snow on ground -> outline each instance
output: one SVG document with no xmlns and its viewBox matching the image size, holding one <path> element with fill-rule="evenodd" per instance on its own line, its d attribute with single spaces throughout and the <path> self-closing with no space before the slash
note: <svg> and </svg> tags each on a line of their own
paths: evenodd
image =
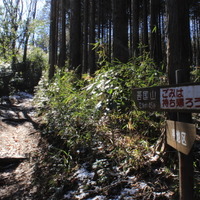
<svg viewBox="0 0 200 200">
<path fill-rule="evenodd" d="M 134 200 L 139 193 L 149 188 L 149 184 L 143 180 L 139 180 L 136 176 L 129 176 L 122 173 L 124 172 L 116 172 L 116 176 L 113 181 L 108 185 L 103 185 L 99 184 L 100 179 L 100 175 L 98 176 L 99 171 L 103 171 L 105 166 L 101 168 L 97 167 L 98 163 L 101 162 L 106 163 L 106 159 L 101 160 L 97 160 L 93 165 L 92 169 L 90 170 L 87 169 L 87 163 L 85 163 L 75 172 L 71 178 L 71 180 L 75 180 L 76 184 L 75 188 L 69 191 L 68 190 L 64 196 L 64 199 L 69 200 L 106 200 Z M 173 194 L 169 191 L 163 192 L 152 192 L 151 196 L 157 197 L 162 196 L 169 197 Z M 107 175 L 113 176 L 111 171 L 107 171 Z M 105 174 L 101 176 L 106 176 Z"/>
<path fill-rule="evenodd" d="M 2 96 L 0 99 L 0 101 L 1 105 L 14 106 L 21 107 L 25 107 L 30 110 L 33 108 L 32 104 L 33 100 L 33 95 L 25 92 L 18 92 L 12 95 L 6 96 Z M 31 116 L 33 113 L 31 114 L 30 112 Z"/>
</svg>

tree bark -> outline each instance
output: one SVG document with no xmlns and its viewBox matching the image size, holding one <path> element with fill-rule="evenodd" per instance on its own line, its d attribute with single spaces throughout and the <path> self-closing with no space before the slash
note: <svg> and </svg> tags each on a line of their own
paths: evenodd
<svg viewBox="0 0 200 200">
<path fill-rule="evenodd" d="M 109 13 L 109 22 L 107 23 L 109 23 L 108 27 L 109 31 L 109 35 L 108 46 L 108 61 L 111 62 L 112 56 L 112 15 L 113 14 Z"/>
<path fill-rule="evenodd" d="M 83 33 L 84 33 L 83 40 L 83 68 L 82 73 L 87 73 L 88 71 L 88 5 L 89 1 L 88 0 L 84 0 L 84 21 L 83 30 L 84 28 Z"/>
<path fill-rule="evenodd" d="M 129 58 L 128 45 L 128 19 L 126 11 L 127 9 L 127 0 L 123 1 L 119 0 L 113 0 L 113 57 L 121 62 L 125 63 L 127 62 Z"/>
<path fill-rule="evenodd" d="M 142 45 L 143 45 L 145 50 L 148 51 L 149 47 L 148 36 L 148 21 L 147 19 L 148 15 L 147 6 L 148 8 L 147 1 L 145 0 L 143 0 L 143 25 L 142 40 Z"/>
<path fill-rule="evenodd" d="M 189 0 L 168 0 L 166 6 L 167 4 L 167 35 L 168 39 L 167 46 L 167 65 L 169 81 L 169 84 L 181 83 L 190 81 L 190 64 L 191 52 L 190 35 L 189 12 Z M 192 152 L 189 153 L 189 155 L 185 155 L 178 151 L 179 161 L 179 199 L 184 200 L 193 199 L 193 186 L 194 182 L 193 165 L 193 161 Z M 177 120 L 182 122 L 191 123 L 192 119 L 191 113 L 169 113 L 169 118 L 175 121 Z M 180 72 L 180 75 L 175 76 Z"/>
<path fill-rule="evenodd" d="M 62 0 L 61 5 L 61 37 L 60 42 L 61 40 L 60 49 L 59 61 L 58 65 L 61 69 L 62 68 L 65 66 L 66 56 L 66 10 L 65 8 L 66 0 Z"/>
<path fill-rule="evenodd" d="M 58 6 L 58 1 L 56 0 L 51 0 L 51 8 L 50 25 L 50 34 L 49 51 L 49 79 L 50 81 L 53 77 L 55 72 L 55 66 L 57 63 L 57 57 L 58 39 L 57 22 L 57 18 L 58 18 L 57 14 Z"/>
<path fill-rule="evenodd" d="M 176 82 L 175 75 L 175 71 L 179 69 L 183 69 L 187 71 L 186 76 L 187 81 L 191 81 L 188 75 L 190 70 L 189 65 L 190 67 L 191 61 L 191 45 L 190 36 L 189 15 L 189 1 L 187 0 L 168 0 L 167 3 L 167 35 L 168 39 L 167 44 L 167 69 L 169 80 L 169 84 L 175 84 Z"/>
<path fill-rule="evenodd" d="M 79 76 L 80 78 L 82 69 L 81 66 L 81 27 L 81 4 L 80 0 L 70 0 L 71 11 L 70 22 L 70 68 L 71 70 L 75 70 L 78 76 Z"/>
<path fill-rule="evenodd" d="M 90 42 L 89 47 L 89 71 L 90 75 L 94 75 L 94 74 L 96 70 L 95 55 L 95 51 L 93 49 L 93 45 L 95 42 L 95 2 L 94 0 L 90 0 L 90 9 L 89 26 L 89 44 Z"/>
<path fill-rule="evenodd" d="M 132 12 L 132 48 L 133 52 L 132 53 L 133 57 L 137 57 L 139 53 L 138 49 L 139 43 L 139 1 L 137 0 L 131 0 L 132 2 L 131 1 L 132 10 L 131 8 Z"/>
<path fill-rule="evenodd" d="M 162 61 L 162 55 L 161 40 L 161 36 L 159 20 L 160 14 L 160 0 L 151 0 L 150 3 L 150 11 L 151 21 L 150 25 L 151 33 L 151 40 L 150 51 L 151 57 L 158 66 Z"/>
</svg>

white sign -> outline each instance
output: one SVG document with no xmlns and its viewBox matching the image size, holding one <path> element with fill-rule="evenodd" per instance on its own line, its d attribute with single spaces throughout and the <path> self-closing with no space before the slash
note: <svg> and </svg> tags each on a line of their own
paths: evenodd
<svg viewBox="0 0 200 200">
<path fill-rule="evenodd" d="M 193 86 L 189 86 L 166 88 L 161 88 L 160 91 L 160 105 L 161 109 L 171 109 L 169 110 L 178 109 L 182 109 L 189 110 L 191 109 L 196 110 L 200 109 L 200 87 L 199 85 L 195 85 Z"/>
</svg>

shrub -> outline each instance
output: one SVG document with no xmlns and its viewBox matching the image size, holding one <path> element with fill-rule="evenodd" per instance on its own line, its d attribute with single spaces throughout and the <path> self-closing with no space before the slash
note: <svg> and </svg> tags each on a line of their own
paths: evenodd
<svg viewBox="0 0 200 200">
<path fill-rule="evenodd" d="M 86 75 L 80 80 L 73 71 L 62 71 L 58 70 L 53 79 L 50 83 L 44 79 L 40 82 L 37 92 L 36 99 L 40 104 L 40 111 L 45 117 L 47 125 L 46 133 L 48 133 L 57 140 L 61 140 L 59 147 L 67 151 L 69 155 L 68 158 L 71 159 L 76 160 L 74 157 L 83 149 L 92 148 L 96 141 L 101 137 L 97 134 L 111 130 L 118 129 L 122 131 L 133 131 L 148 136 L 153 133 L 155 138 L 155 130 L 159 130 L 158 125 L 150 120 L 151 115 L 138 112 L 134 105 L 132 94 L 132 89 L 135 87 L 146 87 L 160 84 L 160 72 L 153 67 L 155 67 L 150 58 L 146 55 L 126 64 L 118 63 L 106 63 L 104 67 L 101 70 L 97 71 L 95 77 L 90 77 Z M 102 141 L 105 143 L 110 141 L 102 137 Z"/>
</svg>

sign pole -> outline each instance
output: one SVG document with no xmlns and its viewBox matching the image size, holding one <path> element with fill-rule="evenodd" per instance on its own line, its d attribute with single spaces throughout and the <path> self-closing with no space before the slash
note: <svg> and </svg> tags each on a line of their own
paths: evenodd
<svg viewBox="0 0 200 200">
<path fill-rule="evenodd" d="M 182 200 L 189 200 L 193 199 L 193 193 L 194 181 L 193 162 L 192 151 L 189 151 L 191 152 L 187 155 L 182 154 L 184 153 L 178 152 L 179 162 L 179 195 L 180 195 L 179 199 Z M 177 113 L 177 121 L 191 123 L 192 119 L 191 114 L 187 113 Z M 185 70 L 176 70 L 176 82 L 178 83 L 176 84 L 185 82 L 185 76 L 187 76 L 187 73 L 185 73 Z"/>
</svg>

